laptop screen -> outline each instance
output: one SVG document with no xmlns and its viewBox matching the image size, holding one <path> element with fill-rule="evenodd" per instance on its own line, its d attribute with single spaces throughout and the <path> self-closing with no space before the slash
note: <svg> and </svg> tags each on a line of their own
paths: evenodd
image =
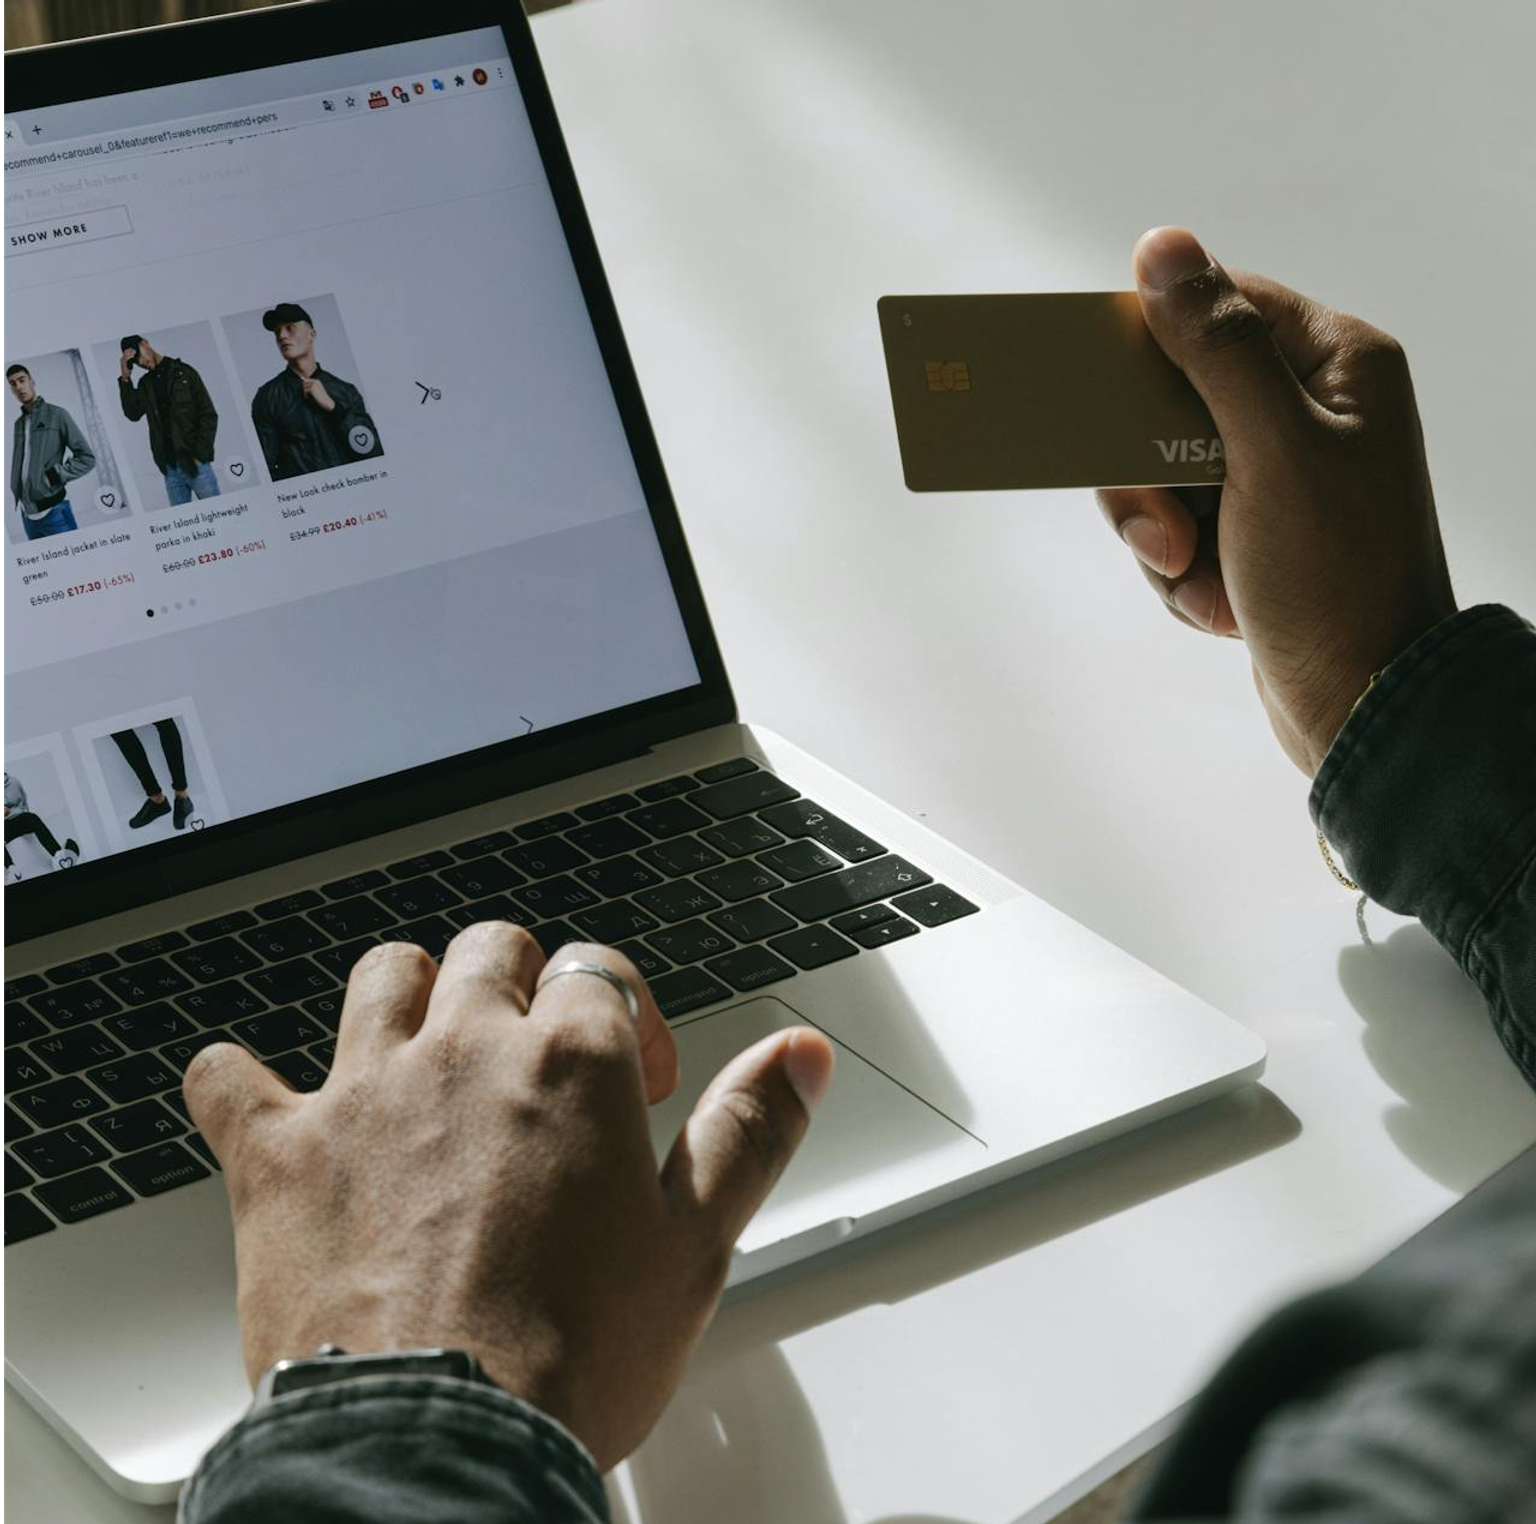
<svg viewBox="0 0 1536 1524">
<path fill-rule="evenodd" d="M 501 29 L 489 28 L 18 112 L 6 117 L 6 881 L 36 879 L 608 711 L 698 684 L 700 676 L 584 293 Z"/>
</svg>

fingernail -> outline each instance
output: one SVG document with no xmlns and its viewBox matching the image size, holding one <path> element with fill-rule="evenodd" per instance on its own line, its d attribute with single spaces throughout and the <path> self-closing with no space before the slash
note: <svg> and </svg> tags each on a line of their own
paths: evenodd
<svg viewBox="0 0 1536 1524">
<path fill-rule="evenodd" d="M 1160 574 L 1165 572 L 1167 561 L 1167 531 L 1160 522 L 1145 515 L 1136 515 L 1125 521 L 1120 530 L 1121 536 L 1141 561 Z"/>
<path fill-rule="evenodd" d="M 830 1081 L 832 1070 L 831 1055 L 825 1046 L 807 1034 L 796 1032 L 790 1038 L 784 1064 L 785 1074 L 808 1113 L 814 1112 L 824 1096 Z"/>
<path fill-rule="evenodd" d="M 1217 601 L 1216 587 L 1209 580 L 1199 579 L 1180 585 L 1173 594 L 1175 604 L 1185 616 L 1206 630 L 1211 630 Z"/>
<path fill-rule="evenodd" d="M 1208 268 L 1213 261 L 1192 234 L 1181 228 L 1165 227 L 1152 230 L 1138 243 L 1135 253 L 1135 267 L 1138 280 L 1143 284 L 1160 289 Z"/>
</svg>

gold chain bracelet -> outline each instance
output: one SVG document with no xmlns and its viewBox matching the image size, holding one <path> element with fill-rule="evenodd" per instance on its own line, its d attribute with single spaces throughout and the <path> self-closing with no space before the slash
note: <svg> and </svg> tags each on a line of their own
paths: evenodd
<svg viewBox="0 0 1536 1524">
<path fill-rule="evenodd" d="M 1344 874 L 1334 860 L 1323 832 L 1320 829 L 1317 833 L 1317 841 L 1324 863 L 1335 878 L 1343 887 L 1352 892 L 1362 893 L 1360 886 Z M 1380 677 L 1384 674 L 1386 667 L 1372 674 L 1365 688 L 1352 706 L 1346 718 L 1346 723 L 1363 702 Z"/>
</svg>

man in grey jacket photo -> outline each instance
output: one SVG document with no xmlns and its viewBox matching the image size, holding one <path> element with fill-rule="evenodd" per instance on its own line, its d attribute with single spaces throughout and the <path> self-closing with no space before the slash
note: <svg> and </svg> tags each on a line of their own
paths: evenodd
<svg viewBox="0 0 1536 1524">
<path fill-rule="evenodd" d="M 62 407 L 49 403 L 38 394 L 31 372 L 22 364 L 12 364 L 6 370 L 7 385 L 22 409 L 13 427 L 10 489 L 13 502 L 20 515 L 27 539 L 32 540 L 76 530 L 78 526 L 66 492 L 68 483 L 90 472 L 96 465 L 94 452 L 73 417 Z"/>
</svg>

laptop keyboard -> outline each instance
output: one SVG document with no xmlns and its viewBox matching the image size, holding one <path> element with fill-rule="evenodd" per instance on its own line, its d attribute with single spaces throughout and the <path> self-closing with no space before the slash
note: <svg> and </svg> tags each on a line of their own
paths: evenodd
<svg viewBox="0 0 1536 1524">
<path fill-rule="evenodd" d="M 192 1129 L 180 1085 L 194 1053 L 214 1041 L 239 1042 L 301 1091 L 320 1087 L 333 1061 L 346 979 L 356 959 L 381 940 L 411 941 L 439 958 L 457 931 L 479 920 L 504 919 L 527 927 L 548 956 L 572 939 L 614 944 L 636 964 L 668 1020 L 975 913 L 979 907 L 742 757 L 192 924 L 6 982 L 5 1241 L 9 1244 L 208 1176 L 218 1166 L 204 1139 Z"/>
</svg>

